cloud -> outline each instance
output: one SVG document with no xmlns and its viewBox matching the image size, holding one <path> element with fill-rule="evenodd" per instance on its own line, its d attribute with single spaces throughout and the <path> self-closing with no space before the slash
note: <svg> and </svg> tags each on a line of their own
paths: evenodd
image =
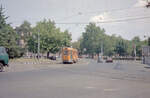
<svg viewBox="0 0 150 98">
<path fill-rule="evenodd" d="M 135 3 L 134 7 L 140 7 L 148 5 L 147 4 L 147 0 L 137 0 L 136 5 Z"/>
<path fill-rule="evenodd" d="M 94 16 L 90 18 L 90 22 L 96 22 L 94 23 L 99 22 L 103 22 L 108 20 L 109 18 L 110 20 L 109 14 L 106 12 L 103 13 L 99 15 L 95 16 Z"/>
</svg>

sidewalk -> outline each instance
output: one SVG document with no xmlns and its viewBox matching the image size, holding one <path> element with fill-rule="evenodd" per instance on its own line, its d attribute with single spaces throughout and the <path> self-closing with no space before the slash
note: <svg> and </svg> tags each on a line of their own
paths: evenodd
<svg viewBox="0 0 150 98">
<path fill-rule="evenodd" d="M 12 59 L 8 62 L 11 64 L 13 63 L 24 64 L 53 64 L 59 61 L 61 62 L 59 58 L 57 60 L 43 59 L 44 58 L 37 60 L 39 59 L 30 58 L 32 59 L 26 58 L 21 58 L 17 59 Z"/>
<path fill-rule="evenodd" d="M 61 60 L 61 58 L 56 59 L 58 60 L 43 59 L 38 59 L 40 60 L 36 59 L 31 59 L 22 58 L 18 59 L 14 59 L 9 61 L 9 67 L 5 67 L 5 72 L 16 72 L 25 71 L 36 70 L 50 68 L 55 68 L 70 67 L 75 66 L 83 64 L 87 64 L 87 61 L 85 60 L 79 60 L 79 62 L 72 64 L 63 64 Z"/>
<path fill-rule="evenodd" d="M 61 59 L 58 58 L 58 59 L 54 61 L 55 60 L 45 59 L 38 59 L 40 60 L 36 59 L 30 59 L 24 58 L 20 58 L 18 59 L 11 59 L 9 62 L 9 67 L 7 67 L 5 68 L 5 72 L 12 72 L 27 71 L 34 70 L 44 68 L 53 67 L 57 68 L 58 67 L 62 67 L 60 66 L 56 66 L 61 63 Z"/>
</svg>

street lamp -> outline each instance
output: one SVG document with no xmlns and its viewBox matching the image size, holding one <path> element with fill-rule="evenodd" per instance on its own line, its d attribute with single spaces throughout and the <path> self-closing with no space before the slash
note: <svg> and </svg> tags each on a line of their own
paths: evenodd
<svg viewBox="0 0 150 98">
<path fill-rule="evenodd" d="M 36 53 L 36 44 L 35 39 L 36 41 L 36 37 L 37 36 L 33 35 L 34 45 L 33 47 L 34 51 L 33 49 L 34 57 L 34 58 L 37 56 L 35 55 Z"/>
<path fill-rule="evenodd" d="M 101 56 L 103 56 L 103 42 L 102 40 L 101 47 Z"/>
<path fill-rule="evenodd" d="M 136 44 L 134 42 L 133 46 L 134 52 L 134 59 L 136 62 Z"/>
</svg>

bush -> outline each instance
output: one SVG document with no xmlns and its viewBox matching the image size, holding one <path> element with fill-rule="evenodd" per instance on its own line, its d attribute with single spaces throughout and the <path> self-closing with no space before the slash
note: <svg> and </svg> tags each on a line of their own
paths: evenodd
<svg viewBox="0 0 150 98">
<path fill-rule="evenodd" d="M 8 49 L 8 52 L 9 58 L 13 58 L 11 59 L 15 58 L 18 58 L 23 56 L 24 54 L 24 49 L 19 47 L 15 47 L 17 48 L 12 48 Z"/>
</svg>

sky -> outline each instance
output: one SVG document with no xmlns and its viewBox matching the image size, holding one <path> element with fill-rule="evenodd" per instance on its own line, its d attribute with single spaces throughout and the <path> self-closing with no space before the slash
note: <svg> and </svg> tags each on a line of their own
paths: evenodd
<svg viewBox="0 0 150 98">
<path fill-rule="evenodd" d="M 63 31 L 67 29 L 72 34 L 72 38 L 74 42 L 75 41 L 79 39 L 79 38 L 85 30 L 85 26 L 90 22 L 94 22 L 95 23 L 102 28 L 106 29 L 106 34 L 110 35 L 114 34 L 118 36 L 121 36 L 126 39 L 130 40 L 134 37 L 139 35 L 141 39 L 144 39 L 144 36 L 150 36 L 150 8 L 146 8 L 145 5 L 147 4 L 145 0 L 0 0 L 0 4 L 5 8 L 5 14 L 9 17 L 7 21 L 9 24 L 10 22 L 13 27 L 19 26 L 25 20 L 29 21 L 32 25 L 33 27 L 38 21 L 42 21 L 44 19 L 50 19 L 55 21 L 57 27 L 58 27 Z M 60 23 L 88 23 L 86 24 L 58 24 Z M 117 20 L 127 20 L 125 19 L 131 19 L 132 21 L 119 21 Z M 118 22 L 110 22 L 112 21 L 118 21 Z M 149 17 L 147 18 L 142 19 L 144 18 L 143 17 Z M 135 20 L 133 20 L 135 18 L 139 18 Z M 102 22 L 108 22 L 106 23 L 100 23 Z"/>
</svg>

